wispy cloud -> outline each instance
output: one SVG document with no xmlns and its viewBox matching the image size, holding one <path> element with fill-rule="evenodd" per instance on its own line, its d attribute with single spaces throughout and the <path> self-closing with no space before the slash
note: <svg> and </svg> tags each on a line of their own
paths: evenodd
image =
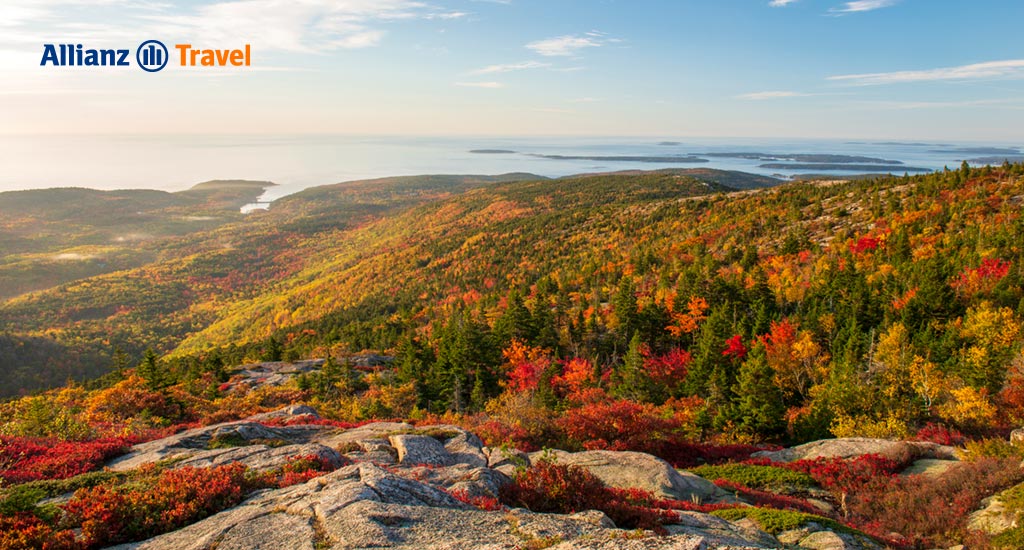
<svg viewBox="0 0 1024 550">
<path fill-rule="evenodd" d="M 761 92 L 757 92 L 744 94 L 735 97 L 739 99 L 750 100 L 762 100 L 779 99 L 801 97 L 808 97 L 814 94 L 791 91 L 765 91 Z"/>
<path fill-rule="evenodd" d="M 476 70 L 471 74 L 488 74 L 503 73 L 523 70 L 543 68 L 551 67 L 551 63 L 546 63 L 535 61 L 528 61 L 517 63 L 492 65 Z"/>
<path fill-rule="evenodd" d="M 1024 78 L 1024 58 L 1015 60 L 993 61 L 953 67 L 924 70 L 890 72 L 843 75 L 827 77 L 829 81 L 844 82 L 859 85 L 873 85 L 935 81 L 971 80 L 980 79 L 1007 78 Z"/>
<path fill-rule="evenodd" d="M 101 45 L 138 36 L 157 36 L 177 40 L 188 40 L 227 45 L 251 43 L 260 51 L 319 52 L 376 46 L 385 39 L 388 22 L 404 20 L 430 20 L 447 21 L 466 18 L 467 12 L 446 9 L 417 0 L 304 0 L 300 2 L 283 2 L 279 0 L 218 0 L 197 6 L 181 5 L 145 0 L 100 0 L 89 3 L 78 0 L 5 0 L 0 9 L 0 45 L 38 47 L 39 43 L 56 35 L 67 41 Z M 99 23 L 82 23 L 80 14 L 87 3 Z"/>
<path fill-rule="evenodd" d="M 454 86 L 465 87 L 479 88 L 494 89 L 502 88 L 505 86 L 503 83 L 491 81 L 486 82 L 455 82 Z"/>
<path fill-rule="evenodd" d="M 771 0 L 768 6 L 775 7 L 784 7 L 788 5 L 797 1 L 798 0 Z"/>
<path fill-rule="evenodd" d="M 569 101 L 572 103 L 593 103 L 603 101 L 599 98 L 589 97 L 580 97 Z"/>
<path fill-rule="evenodd" d="M 830 12 L 834 14 L 842 14 L 871 11 L 892 6 L 896 4 L 899 0 L 857 0 L 847 2 L 841 7 L 832 8 Z"/>
<path fill-rule="evenodd" d="M 581 35 L 565 35 L 548 39 L 536 41 L 527 44 L 526 47 L 543 56 L 576 56 L 583 49 L 603 46 L 608 43 L 620 42 L 620 39 L 608 38 L 606 34 L 596 31 L 592 31 Z"/>
<path fill-rule="evenodd" d="M 1003 109 L 1024 107 L 1024 99 L 1014 98 L 1012 99 L 970 100 L 956 101 L 862 101 L 850 103 L 848 107 L 878 110 L 902 110 L 935 109 L 965 108 L 974 107 L 993 107 Z"/>
</svg>

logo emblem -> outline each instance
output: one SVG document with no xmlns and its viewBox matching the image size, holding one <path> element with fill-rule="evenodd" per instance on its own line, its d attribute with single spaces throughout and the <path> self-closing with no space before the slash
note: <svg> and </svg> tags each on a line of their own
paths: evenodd
<svg viewBox="0 0 1024 550">
<path fill-rule="evenodd" d="M 147 72 L 157 72 L 163 69 L 167 64 L 169 57 L 168 51 L 165 45 L 161 42 L 157 40 L 148 40 L 140 44 L 136 52 L 136 60 L 140 68 Z"/>
</svg>

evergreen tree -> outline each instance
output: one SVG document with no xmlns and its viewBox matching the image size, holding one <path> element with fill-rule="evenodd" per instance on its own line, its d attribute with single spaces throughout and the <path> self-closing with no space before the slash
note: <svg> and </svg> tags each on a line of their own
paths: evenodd
<svg viewBox="0 0 1024 550">
<path fill-rule="evenodd" d="M 152 348 L 146 350 L 142 361 L 136 369 L 136 373 L 145 381 L 148 388 L 152 390 L 159 390 L 168 386 L 173 382 L 170 377 L 170 374 L 160 362 L 156 353 Z"/>
<path fill-rule="evenodd" d="M 764 347 L 757 344 L 740 367 L 734 391 L 736 397 L 729 409 L 728 417 L 739 427 L 750 433 L 772 436 L 781 434 L 785 428 L 783 395 L 773 381 L 773 372 L 767 361 Z"/>
</svg>

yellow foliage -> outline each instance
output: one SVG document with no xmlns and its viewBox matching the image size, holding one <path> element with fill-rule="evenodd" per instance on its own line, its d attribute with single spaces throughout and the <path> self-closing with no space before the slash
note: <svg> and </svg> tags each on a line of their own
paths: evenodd
<svg viewBox="0 0 1024 550">
<path fill-rule="evenodd" d="M 978 390 L 969 386 L 964 386 L 950 391 L 949 400 L 939 406 L 937 412 L 940 418 L 955 425 L 970 428 L 987 428 L 993 426 L 997 413 L 997 409 L 990 399 L 985 390 Z"/>
<path fill-rule="evenodd" d="M 851 416 L 843 414 L 837 415 L 830 427 L 831 433 L 836 437 L 862 437 L 892 439 L 901 439 L 911 436 L 911 429 L 904 420 L 898 417 L 890 411 L 884 418 L 878 419 L 863 415 L 857 415 Z"/>
<path fill-rule="evenodd" d="M 1012 309 L 1004 307 L 997 309 L 993 308 L 990 302 L 984 301 L 978 307 L 969 308 L 961 324 L 961 336 L 974 340 L 980 345 L 990 349 L 1004 349 L 1014 345 L 1021 336 L 1021 326 Z"/>
</svg>

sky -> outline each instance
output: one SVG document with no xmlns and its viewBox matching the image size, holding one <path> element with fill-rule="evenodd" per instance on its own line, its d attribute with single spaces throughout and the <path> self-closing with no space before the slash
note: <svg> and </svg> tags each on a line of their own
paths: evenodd
<svg viewBox="0 0 1024 550">
<path fill-rule="evenodd" d="M 1024 49 L 1018 35 L 1024 2 L 1013 0 L 237 0 L 172 2 L 160 0 L 4 0 L 0 5 L 0 134 L 339 134 L 510 136 L 538 135 L 948 139 L 964 141 L 1011 142 L 1024 140 Z M 82 44 L 84 48 L 132 48 L 151 38 L 168 44 L 190 43 L 197 48 L 238 48 L 251 44 L 251 67 L 175 67 L 151 74 L 134 67 L 40 67 L 44 44 Z"/>
</svg>

